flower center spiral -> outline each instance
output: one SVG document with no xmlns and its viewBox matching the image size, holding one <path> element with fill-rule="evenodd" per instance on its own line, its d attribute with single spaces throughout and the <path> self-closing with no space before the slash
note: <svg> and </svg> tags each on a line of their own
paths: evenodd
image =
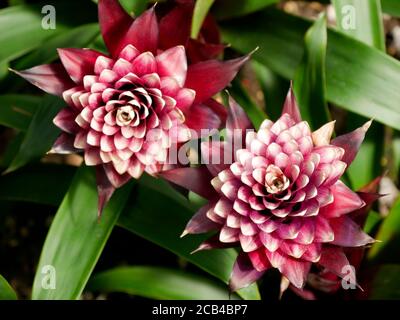
<svg viewBox="0 0 400 320">
<path fill-rule="evenodd" d="M 119 126 L 126 126 L 130 124 L 135 117 L 135 113 L 132 107 L 133 106 L 122 106 L 124 107 L 120 107 L 117 111 L 116 117 L 116 121 Z"/>
<path fill-rule="evenodd" d="M 265 185 L 266 189 L 269 193 L 274 194 L 279 193 L 287 189 L 290 183 L 289 179 L 283 173 L 280 168 L 274 165 L 269 165 L 266 171 L 265 178 Z"/>
</svg>

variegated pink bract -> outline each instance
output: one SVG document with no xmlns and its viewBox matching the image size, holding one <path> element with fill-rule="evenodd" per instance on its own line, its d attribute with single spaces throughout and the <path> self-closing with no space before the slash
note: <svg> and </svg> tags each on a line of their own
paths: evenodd
<svg viewBox="0 0 400 320">
<path fill-rule="evenodd" d="M 183 234 L 200 233 L 217 230 L 218 234 L 205 242 L 196 250 L 240 246 L 241 250 L 233 269 L 230 282 L 231 290 L 237 290 L 255 281 L 271 268 L 278 268 L 286 284 L 302 289 L 312 265 L 317 264 L 338 275 L 342 275 L 342 268 L 349 263 L 342 248 L 363 246 L 374 242 L 351 217 L 350 213 L 365 206 L 364 200 L 356 193 L 350 190 L 340 179 L 346 168 L 353 160 L 364 138 L 370 122 L 355 131 L 331 140 L 335 122 L 329 123 L 312 133 L 308 123 L 302 120 L 293 95 L 290 90 L 281 117 L 275 122 L 266 119 L 256 133 L 245 113 L 235 101 L 230 100 L 230 110 L 227 121 L 227 142 L 204 142 L 201 147 L 203 156 L 209 160 L 214 153 L 224 154 L 230 147 L 236 130 L 247 130 L 242 147 L 237 150 L 233 161 L 228 164 L 212 163 L 196 168 L 179 168 L 160 173 L 163 177 L 197 193 L 208 199 L 209 203 L 198 211 L 188 224 Z"/>
<path fill-rule="evenodd" d="M 202 61 L 220 52 L 223 46 L 189 39 L 190 12 L 193 8 L 193 1 L 178 1 L 172 9 L 158 21 L 154 6 L 135 19 L 127 14 L 116 0 L 100 0 L 98 5 L 101 31 L 110 56 L 94 50 L 70 48 L 57 50 L 62 64 L 42 65 L 17 73 L 41 89 L 51 94 L 62 96 L 67 105 L 55 118 L 54 123 L 64 131 L 53 146 L 53 152 L 83 152 L 86 165 L 97 167 L 100 211 L 115 189 L 121 186 L 131 178 L 139 178 L 144 171 L 153 174 L 164 168 L 169 150 L 172 145 L 188 141 L 191 137 L 190 130 L 195 130 L 219 128 L 226 118 L 226 109 L 211 97 L 229 84 L 248 57 L 225 61 L 210 60 Z M 186 47 L 192 51 L 191 60 L 197 63 L 188 64 Z M 214 24 L 211 34 L 217 33 Z M 202 52 L 195 56 L 196 48 Z M 214 40 L 218 40 L 218 36 L 213 35 Z"/>
</svg>

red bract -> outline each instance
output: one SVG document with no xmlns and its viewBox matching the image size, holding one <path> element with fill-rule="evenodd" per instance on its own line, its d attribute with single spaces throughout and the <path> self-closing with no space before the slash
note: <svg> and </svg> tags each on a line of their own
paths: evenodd
<svg viewBox="0 0 400 320">
<path fill-rule="evenodd" d="M 275 123 L 266 119 L 256 133 L 243 110 L 231 98 L 227 126 L 227 142 L 203 142 L 202 153 L 206 159 L 218 159 L 219 155 L 231 152 L 229 142 L 242 134 L 246 140 L 235 153 L 232 163 L 211 163 L 199 168 L 180 168 L 160 173 L 166 179 L 185 187 L 209 199 L 209 203 L 198 211 L 188 224 L 183 234 L 200 233 L 217 230 L 218 234 L 202 244 L 197 250 L 235 246 L 240 246 L 241 251 L 231 273 L 230 288 L 236 290 L 255 281 L 271 268 L 277 268 L 285 278 L 296 288 L 303 288 L 312 264 L 316 264 L 338 275 L 342 275 L 342 270 L 349 262 L 343 250 L 348 247 L 362 247 L 375 241 L 363 232 L 350 214 L 366 205 L 364 200 L 339 180 L 346 168 L 353 160 L 364 138 L 370 122 L 351 133 L 331 139 L 335 122 L 328 123 L 315 132 L 311 132 L 308 123 L 302 120 L 293 95 L 290 90 L 281 116 Z"/>
<path fill-rule="evenodd" d="M 53 152 L 83 152 L 86 165 L 97 166 L 99 197 L 99 212 L 114 190 L 132 178 L 139 178 L 144 171 L 153 174 L 164 168 L 168 152 L 172 145 L 191 139 L 190 130 L 211 129 L 220 127 L 226 116 L 224 107 L 211 98 L 229 84 L 248 57 L 226 61 L 208 60 L 188 65 L 185 46 L 190 46 L 192 52 L 196 45 L 203 53 L 191 60 L 197 60 L 208 57 L 209 46 L 205 41 L 189 41 L 189 23 L 178 24 L 179 19 L 187 19 L 188 11 L 194 9 L 191 0 L 178 4 L 158 21 L 153 7 L 134 20 L 122 9 L 117 0 L 99 0 L 99 17 L 102 36 L 111 55 L 106 55 L 91 49 L 58 49 L 61 64 L 42 65 L 17 73 L 41 89 L 51 94 L 62 96 L 68 106 L 57 115 L 53 122 L 64 131 L 54 145 Z"/>
</svg>

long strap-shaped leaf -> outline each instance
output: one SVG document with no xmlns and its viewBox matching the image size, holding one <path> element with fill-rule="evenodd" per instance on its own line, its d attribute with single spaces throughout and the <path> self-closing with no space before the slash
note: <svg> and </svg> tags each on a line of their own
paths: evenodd
<svg viewBox="0 0 400 320">
<path fill-rule="evenodd" d="M 374 243 L 368 253 L 368 259 L 373 263 L 400 263 L 400 255 L 398 250 L 400 243 L 400 198 L 398 198 L 392 207 L 387 217 L 383 221 L 375 237 L 379 242 Z"/>
<path fill-rule="evenodd" d="M 333 30 L 329 30 L 326 64 L 327 80 L 327 100 L 349 110 L 377 120 L 400 130 L 400 92 L 397 87 L 400 82 L 400 63 L 387 55 L 356 40 Z M 248 17 L 227 22 L 222 25 L 225 41 L 230 42 L 233 47 L 243 52 L 248 52 L 259 46 L 259 50 L 254 54 L 254 58 L 263 63 L 279 74 L 291 80 L 303 54 L 303 35 L 310 25 L 310 22 L 274 9 L 269 9 Z M 262 31 L 262 37 L 258 34 Z"/>
<path fill-rule="evenodd" d="M 46 20 L 49 16 L 50 11 L 46 11 L 51 7 L 43 8 L 45 4 L 31 5 L 23 5 L 13 6 L 0 10 L 0 30 L 2 30 L 0 37 L 0 64 L 10 61 L 19 57 L 33 49 L 38 47 L 45 40 L 68 29 L 72 26 L 95 21 L 96 9 L 94 4 L 89 1 L 74 1 L 60 0 L 51 2 L 51 6 L 55 9 L 56 29 L 47 28 Z M 44 8 L 44 14 L 41 13 Z M 73 19 L 70 18 L 73 13 Z"/>
<path fill-rule="evenodd" d="M 7 94 L 5 95 L 0 95 L 0 124 L 9 127 L 17 129 L 23 131 L 27 130 L 32 119 L 32 117 L 42 98 L 35 96 L 31 95 L 13 94 Z"/>
<path fill-rule="evenodd" d="M 217 18 L 222 19 L 232 18 L 232 17 L 245 15 L 259 10 L 270 5 L 277 3 L 280 0 L 234 0 L 236 1 L 228 0 L 217 0 L 214 7 L 213 13 Z"/>
<path fill-rule="evenodd" d="M 85 167 L 81 167 L 76 174 L 68 191 L 53 221 L 44 245 L 34 281 L 32 299 L 78 299 L 82 292 L 109 236 L 128 198 L 132 185 L 129 184 L 116 192 L 105 209 L 99 221 L 97 217 L 97 196 L 94 169 Z"/>
<path fill-rule="evenodd" d="M 380 50 L 385 53 L 385 38 L 380 0 L 333 0 L 337 18 L 336 25 L 340 31 L 354 38 Z M 348 169 L 347 174 L 349 175 L 353 188 L 357 189 L 368 183 L 382 172 L 381 160 L 384 150 L 384 128 L 380 123 L 375 123 L 370 130 L 363 143 L 354 162 Z M 365 123 L 367 119 L 358 115 L 352 114 L 347 115 L 347 131 L 351 131 Z"/>
<path fill-rule="evenodd" d="M 227 283 L 237 254 L 235 250 L 229 249 L 206 251 L 193 254 L 189 254 L 206 238 L 203 236 L 188 236 L 182 239 L 179 238 L 187 222 L 194 213 L 185 203 L 165 182 L 145 179 L 138 185 L 134 196 L 123 212 L 119 220 L 119 225 L 132 232 L 169 250 L 201 268 L 202 269 Z M 249 287 L 238 292 L 239 295 L 245 299 L 259 299 L 259 294 L 256 284 Z"/>
<path fill-rule="evenodd" d="M 104 292 L 123 292 L 134 295 L 155 299 L 167 299 L 176 300 L 180 299 L 207 300 L 229 300 L 229 294 L 226 289 L 204 277 L 180 270 L 149 266 L 132 266 L 130 267 L 121 267 L 105 271 L 95 275 L 88 284 L 88 289 L 93 291 Z"/>
<path fill-rule="evenodd" d="M 326 28 L 326 19 L 323 14 L 310 28 L 305 35 L 305 52 L 301 63 L 296 73 L 294 81 L 294 89 L 301 113 L 303 119 L 308 121 L 312 129 L 316 130 L 323 125 L 328 122 L 330 118 L 325 96 L 326 94 L 326 84 L 325 67 L 327 39 Z"/>
<path fill-rule="evenodd" d="M 38 159 L 50 149 L 60 131 L 52 122 L 52 120 L 58 112 L 66 103 L 58 97 L 46 95 L 37 109 L 33 116 L 27 131 L 19 149 L 15 157 L 6 172 L 14 171 L 32 161 Z"/>
<path fill-rule="evenodd" d="M 34 285 L 33 299 L 73 299 L 79 296 L 105 243 L 118 215 L 125 203 L 128 192 L 124 189 L 117 192 L 106 209 L 99 224 L 96 219 L 97 197 L 94 187 L 94 177 L 89 168 L 79 168 L 54 220 L 44 246 Z M 163 181 L 145 178 L 141 182 L 142 186 L 138 187 L 119 220 L 121 226 L 183 257 L 227 283 L 237 253 L 233 250 L 217 250 L 190 255 L 190 253 L 205 237 L 189 237 L 179 240 L 179 236 L 193 212 L 186 201 Z M 23 169 L 0 178 L 0 200 L 17 200 L 58 205 L 61 193 L 65 193 L 69 175 L 75 171 L 71 167 L 42 165 L 35 167 Z M 260 299 L 256 285 L 238 292 L 244 299 Z M 56 290 L 47 289 L 51 276 L 48 269 L 43 269 L 46 265 L 56 267 Z M 50 173 L 51 178 L 43 178 L 43 172 Z"/>
<path fill-rule="evenodd" d="M 26 167 L 11 173 L 3 175 L 0 175 L 0 201 L 15 201 L 35 203 L 57 206 L 59 206 L 70 185 L 72 179 L 77 168 L 71 166 L 48 164 L 39 164 Z"/>
<path fill-rule="evenodd" d="M 17 298 L 17 296 L 15 292 L 4 277 L 0 275 L 0 300 L 16 300 Z"/>
<path fill-rule="evenodd" d="M 333 0 L 332 2 L 334 5 L 337 18 L 337 28 L 347 34 L 371 46 L 383 51 L 385 50 L 385 42 L 383 26 L 383 21 L 381 9 L 381 0 Z"/>
<path fill-rule="evenodd" d="M 197 1 L 196 1 L 194 10 L 193 14 L 191 30 L 191 37 L 195 39 L 196 39 L 201 29 L 201 28 L 210 8 L 214 2 L 214 0 L 199 0 Z"/>
</svg>

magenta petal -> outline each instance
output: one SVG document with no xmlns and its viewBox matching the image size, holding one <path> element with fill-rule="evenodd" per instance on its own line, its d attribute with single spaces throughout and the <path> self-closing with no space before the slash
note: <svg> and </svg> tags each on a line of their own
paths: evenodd
<svg viewBox="0 0 400 320">
<path fill-rule="evenodd" d="M 265 253 L 265 249 L 266 248 L 262 247 L 254 251 L 248 253 L 248 257 L 249 257 L 254 268 L 260 272 L 265 271 L 271 267 L 271 265 Z"/>
<path fill-rule="evenodd" d="M 66 107 L 66 108 L 61 109 L 53 120 L 53 123 L 58 127 L 64 131 L 70 133 L 75 133 L 79 131 L 79 127 L 75 121 L 75 119 L 77 115 L 70 107 Z"/>
<path fill-rule="evenodd" d="M 119 3 L 118 0 L 99 0 L 98 9 L 98 13 L 100 26 L 102 35 L 105 43 L 109 51 L 113 57 L 117 57 L 119 53 L 123 48 L 121 43 L 124 36 L 127 31 L 132 23 L 133 23 L 133 19 L 128 15 Z"/>
<path fill-rule="evenodd" d="M 94 50 L 89 49 L 67 48 L 58 49 L 58 53 L 60 57 L 61 61 L 72 80 L 78 84 L 82 84 L 84 75 L 93 74 L 94 72 L 94 67 L 96 60 L 99 56 L 104 56 L 103 54 Z"/>
<path fill-rule="evenodd" d="M 130 44 L 137 48 L 141 52 L 151 51 L 155 55 L 157 54 L 157 50 L 159 34 L 159 28 L 156 15 L 155 14 L 154 7 L 152 7 L 136 18 L 130 27 L 127 31 L 120 45 L 121 45 L 120 49 L 122 49 L 126 46 Z"/>
<path fill-rule="evenodd" d="M 331 144 L 343 148 L 345 151 L 344 155 L 341 160 L 349 166 L 355 158 L 362 143 L 365 137 L 367 131 L 371 124 L 372 120 L 366 123 L 361 127 L 351 132 L 337 137 L 331 141 Z"/>
<path fill-rule="evenodd" d="M 375 242 L 375 240 L 365 233 L 361 229 L 353 220 L 343 215 L 342 217 L 329 220 L 329 223 L 334 233 L 334 239 L 331 243 L 339 246 L 350 247 L 357 247 L 366 245 Z"/>
<path fill-rule="evenodd" d="M 178 83 L 180 87 L 183 87 L 186 79 L 187 67 L 187 62 L 185 50 L 184 46 L 176 46 L 165 51 L 156 57 L 156 59 L 158 70 L 158 74 L 162 77 L 166 76 L 167 77 L 173 77 Z"/>
<path fill-rule="evenodd" d="M 192 16 L 194 5 L 190 2 L 184 2 L 177 5 L 160 20 L 159 27 L 160 31 L 159 40 L 160 49 L 161 48 L 165 50 L 172 47 L 182 44 L 186 44 L 190 36 L 190 32 L 191 26 Z"/>
<path fill-rule="evenodd" d="M 295 287 L 291 285 L 290 287 L 291 291 L 292 291 L 297 295 L 305 300 L 317 300 L 317 298 L 315 294 L 310 290 L 300 289 Z"/>
<path fill-rule="evenodd" d="M 75 136 L 67 133 L 61 133 L 59 137 L 57 138 L 50 151 L 50 153 L 64 154 L 68 154 L 75 153 L 79 152 L 80 150 L 74 147 L 74 144 Z"/>
<path fill-rule="evenodd" d="M 320 213 L 329 218 L 335 218 L 347 214 L 364 206 L 365 202 L 354 192 L 347 187 L 344 183 L 339 180 L 331 187 L 331 191 L 333 195 L 334 201 L 330 204 L 320 209 Z"/>
<path fill-rule="evenodd" d="M 198 104 L 190 107 L 185 113 L 185 117 L 186 119 L 185 124 L 191 129 L 195 131 L 200 135 L 202 130 L 213 129 L 217 129 L 221 127 L 222 123 L 221 117 L 205 104 Z M 209 134 L 209 132 L 206 133 Z"/>
<path fill-rule="evenodd" d="M 194 192 L 207 199 L 212 199 L 216 193 L 210 183 L 212 177 L 206 167 L 191 168 L 188 167 L 184 168 L 179 168 L 161 172 L 158 174 L 162 177 L 167 180 Z"/>
<path fill-rule="evenodd" d="M 251 57 L 247 54 L 246 56 L 239 58 L 226 61 L 210 60 L 202 62 L 189 66 L 186 80 L 185 87 L 190 88 L 196 91 L 195 103 L 204 101 L 208 99 L 225 88 L 234 78 L 242 65 Z"/>
<path fill-rule="evenodd" d="M 227 116 L 227 110 L 224 105 L 223 105 L 214 99 L 208 99 L 202 104 L 204 105 L 211 109 L 221 120 L 224 124 L 226 122 Z"/>
<path fill-rule="evenodd" d="M 253 266 L 246 253 L 241 252 L 238 256 L 233 267 L 233 270 L 230 277 L 229 284 L 230 290 L 233 292 L 245 287 L 246 287 L 255 282 L 263 275 L 265 271 L 261 272 L 257 271 Z"/>
<path fill-rule="evenodd" d="M 287 257 L 280 267 L 279 269 L 284 276 L 289 279 L 290 283 L 297 288 L 303 288 L 307 278 L 309 272 L 311 267 L 311 263 Z"/>
<path fill-rule="evenodd" d="M 63 92 L 72 87 L 75 86 L 74 82 L 71 80 L 64 68 L 61 64 L 49 64 L 45 65 L 40 65 L 26 70 L 20 71 L 13 71 L 20 76 L 39 88 L 50 94 L 61 96 Z"/>
<path fill-rule="evenodd" d="M 216 58 L 223 52 L 226 46 L 222 44 L 204 43 L 200 41 L 194 39 L 190 39 L 187 46 L 187 54 L 189 58 L 191 63 L 195 63 L 211 59 Z"/>
<path fill-rule="evenodd" d="M 343 278 L 343 267 L 344 267 L 350 264 L 345 254 L 344 253 L 342 248 L 338 247 L 331 246 L 327 246 L 322 248 L 321 255 L 320 259 L 318 264 L 326 268 L 330 271 Z"/>
<path fill-rule="evenodd" d="M 103 167 L 108 179 L 113 186 L 113 187 L 118 188 L 125 184 L 126 183 L 131 179 L 130 175 L 126 173 L 122 175 L 118 173 L 115 169 L 113 164 L 109 163 L 108 164 L 104 164 Z"/>
<path fill-rule="evenodd" d="M 98 194 L 98 216 L 100 217 L 106 204 L 107 204 L 115 190 L 115 188 L 111 183 L 108 178 L 104 170 L 103 166 L 96 166 L 96 179 Z"/>
<path fill-rule="evenodd" d="M 365 206 L 351 213 L 352 218 L 358 225 L 363 226 L 367 217 L 367 215 L 370 209 L 372 204 L 377 200 L 384 195 L 378 193 L 380 182 L 383 177 L 379 176 L 363 187 L 357 191 L 358 196 L 365 202 Z"/>
<path fill-rule="evenodd" d="M 296 122 L 300 122 L 302 121 L 299 108 L 294 95 L 292 84 L 287 95 L 282 112 L 282 115 L 286 113 L 289 114 L 292 119 Z"/>
<path fill-rule="evenodd" d="M 205 250 L 220 249 L 230 248 L 236 246 L 236 244 L 234 243 L 224 243 L 219 241 L 219 236 L 218 234 L 210 238 L 201 243 L 195 250 L 190 253 L 193 254 L 197 252 Z M 215 228 L 218 225 L 214 223 Z M 192 233 L 194 232 L 190 232 L 188 233 Z"/>
<path fill-rule="evenodd" d="M 202 157 L 208 169 L 214 177 L 223 170 L 228 168 L 232 162 L 232 155 L 229 155 L 229 150 L 225 147 L 226 143 L 220 141 L 208 142 L 210 141 L 205 141 L 201 143 L 201 151 Z"/>
<path fill-rule="evenodd" d="M 186 226 L 184 231 L 181 236 L 182 237 L 186 235 L 187 234 L 198 234 L 207 232 L 218 229 L 219 225 L 211 220 L 207 217 L 207 212 L 212 208 L 213 204 L 209 203 L 198 210 L 191 219 Z"/>
<path fill-rule="evenodd" d="M 245 143 L 246 130 L 255 129 L 247 115 L 239 104 L 229 95 L 229 110 L 226 125 L 228 141 L 233 141 L 236 139 L 242 139 L 242 147 L 244 147 Z"/>
<path fill-rule="evenodd" d="M 176 107 L 180 109 L 184 114 L 188 112 L 189 109 L 192 105 L 195 98 L 195 91 L 191 89 L 189 89 L 183 88 L 178 91 L 174 97 L 176 101 Z"/>
</svg>

